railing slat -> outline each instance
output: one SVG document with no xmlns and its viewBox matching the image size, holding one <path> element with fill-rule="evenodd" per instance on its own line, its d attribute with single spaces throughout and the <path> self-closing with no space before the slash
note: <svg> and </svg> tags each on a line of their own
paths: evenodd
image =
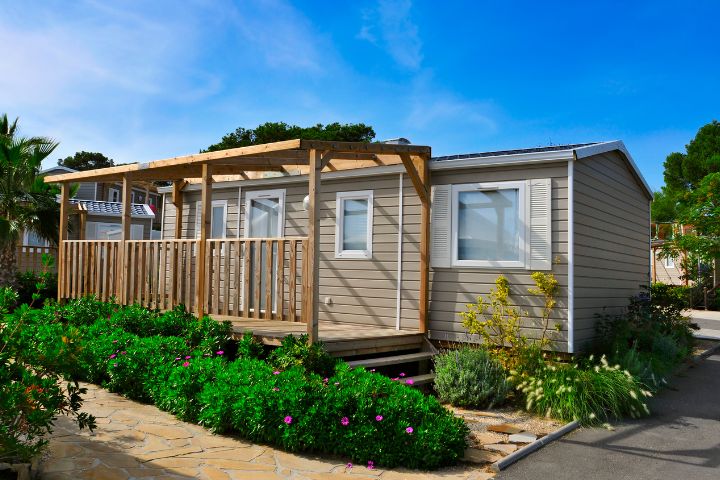
<svg viewBox="0 0 720 480">
<path fill-rule="evenodd" d="M 262 240 L 257 240 L 253 242 L 254 253 L 254 289 L 253 293 L 254 299 L 253 303 L 254 315 L 253 315 L 255 319 L 260 319 L 261 307 L 261 287 L 260 289 L 262 269 L 261 268 L 261 252 Z"/>
<path fill-rule="evenodd" d="M 265 319 L 273 319 L 273 314 L 272 294 L 273 286 L 272 278 L 273 256 L 273 245 L 274 241 L 270 240 L 265 241 L 266 251 L 266 262 L 264 275 L 265 275 L 264 287 L 265 293 Z"/>
<path fill-rule="evenodd" d="M 285 240 L 277 240 L 277 252 L 276 283 L 275 289 L 276 295 L 276 319 L 282 321 L 284 318 L 284 274 L 285 270 L 284 266 L 285 260 Z"/>
<path fill-rule="evenodd" d="M 243 243 L 244 247 L 243 260 L 243 317 L 248 318 L 250 317 L 250 275 L 252 275 L 252 270 L 250 270 L 250 254 L 251 250 L 249 241 L 245 240 Z"/>
<path fill-rule="evenodd" d="M 297 267 L 297 241 L 291 239 L 290 244 L 289 273 L 288 292 L 289 296 L 288 309 L 288 319 L 292 322 L 297 321 L 296 310 Z"/>
</svg>

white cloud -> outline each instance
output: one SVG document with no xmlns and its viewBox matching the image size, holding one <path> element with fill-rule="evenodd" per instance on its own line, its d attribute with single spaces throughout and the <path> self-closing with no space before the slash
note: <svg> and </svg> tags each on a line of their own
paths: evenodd
<svg viewBox="0 0 720 480">
<path fill-rule="evenodd" d="M 398 65 L 411 70 L 416 70 L 420 68 L 423 60 L 422 43 L 417 25 L 411 19 L 412 1 L 408 0 L 393 1 L 389 0 L 379 0 L 376 8 L 364 12 L 363 17 L 364 23 L 356 37 L 382 46 Z M 376 28 L 382 41 L 378 41 L 375 32 Z"/>
</svg>

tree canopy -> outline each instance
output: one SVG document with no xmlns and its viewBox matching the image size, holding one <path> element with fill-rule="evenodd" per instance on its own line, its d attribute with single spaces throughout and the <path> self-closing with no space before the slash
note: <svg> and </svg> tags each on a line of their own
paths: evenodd
<svg viewBox="0 0 720 480">
<path fill-rule="evenodd" d="M 339 141 L 369 142 L 374 139 L 375 133 L 372 127 L 361 123 L 357 124 L 349 124 L 331 123 L 326 125 L 318 124 L 308 127 L 300 127 L 296 125 L 290 125 L 284 122 L 267 122 L 251 129 L 240 127 L 234 131 L 223 136 L 220 142 L 211 145 L 201 152 L 215 151 L 252 145 L 295 139 Z"/>
<path fill-rule="evenodd" d="M 652 207 L 652 217 L 655 222 L 666 222 L 679 223 L 693 226 L 692 232 L 684 234 L 676 233 L 663 247 L 663 254 L 675 256 L 679 250 L 687 252 L 694 258 L 708 263 L 720 256 L 720 122 L 715 120 L 701 127 L 695 137 L 687 144 L 685 153 L 674 152 L 668 155 L 664 163 L 664 177 L 665 183 L 660 192 L 656 192 Z"/>
<path fill-rule="evenodd" d="M 45 184 L 38 174 L 43 160 L 53 153 L 58 144 L 50 138 L 42 137 L 22 137 L 17 134 L 17 118 L 13 123 L 8 122 L 7 114 L 3 114 L 0 118 L 0 285 L 8 285 L 13 283 L 16 269 L 16 245 L 22 231 L 32 231 L 44 238 L 56 242 L 58 237 L 59 223 L 59 206 L 56 200 L 57 186 Z"/>
<path fill-rule="evenodd" d="M 114 161 L 103 154 L 98 152 L 90 152 L 80 151 L 71 156 L 58 160 L 58 165 L 63 166 L 77 170 L 83 171 L 114 166 Z"/>
</svg>

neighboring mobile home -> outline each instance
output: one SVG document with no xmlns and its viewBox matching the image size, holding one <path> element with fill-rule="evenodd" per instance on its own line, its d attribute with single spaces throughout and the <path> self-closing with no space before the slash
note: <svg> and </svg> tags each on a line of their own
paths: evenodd
<svg viewBox="0 0 720 480">
<path fill-rule="evenodd" d="M 419 332 L 434 340 L 469 341 L 457 314 L 480 295 L 486 296 L 498 275 L 506 275 L 512 287 L 511 298 L 524 314 L 524 332 L 531 337 L 541 334 L 541 300 L 527 293 L 533 271 L 552 272 L 561 284 L 557 307 L 551 321 L 556 350 L 573 352 L 583 348 L 595 335 L 596 313 L 618 313 L 650 280 L 650 190 L 622 142 L 604 142 L 429 158 L 429 148 L 404 144 L 357 144 L 300 140 L 154 162 L 125 171 L 102 169 L 93 173 L 98 178 L 162 175 L 183 171 L 204 179 L 199 183 L 177 182 L 164 192 L 161 246 L 143 246 L 126 240 L 126 254 L 159 262 L 168 268 L 147 267 L 152 281 L 143 293 L 143 280 L 130 284 L 119 274 L 126 301 L 137 299 L 152 306 L 169 304 L 184 303 L 209 314 L 255 320 L 237 326 L 267 332 L 270 319 L 307 321 L 320 325 L 320 340 L 332 325 L 342 325 L 346 336 L 373 328 L 391 337 L 390 332 Z M 359 169 L 334 160 L 320 165 L 322 176 L 311 174 L 316 148 L 349 162 L 354 157 Z M 245 174 L 209 180 L 211 166 L 232 175 L 231 165 Z M 310 168 L 287 169 L 293 158 L 309 158 Z M 65 183 L 79 179 L 70 175 L 48 179 Z M 83 293 L 71 288 L 61 296 L 70 297 Z M 286 321 L 277 328 L 286 333 L 293 331 Z M 431 258 L 426 270 L 423 253 L 425 248 Z"/>
</svg>

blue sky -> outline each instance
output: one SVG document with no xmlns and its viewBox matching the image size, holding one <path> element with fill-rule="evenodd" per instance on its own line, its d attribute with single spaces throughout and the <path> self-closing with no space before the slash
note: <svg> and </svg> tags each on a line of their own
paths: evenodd
<svg viewBox="0 0 720 480">
<path fill-rule="evenodd" d="M 287 2 L 280 0 L 240 1 L 16 1 L 0 0 L 0 110 L 21 118 L 23 133 L 51 135 L 62 143 L 51 163 L 78 150 L 100 151 L 120 162 L 143 161 L 196 152 L 239 126 L 252 127 L 269 120 L 306 125 L 322 122 L 363 122 L 374 126 L 379 139 L 405 136 L 415 143 L 431 145 L 436 155 L 575 142 L 623 139 L 652 187 L 662 185 L 662 163 L 668 152 L 681 150 L 701 125 L 720 117 L 720 55 L 715 38 L 720 5 L 717 1 L 547 2 L 442 2 L 423 1 Z"/>
</svg>

